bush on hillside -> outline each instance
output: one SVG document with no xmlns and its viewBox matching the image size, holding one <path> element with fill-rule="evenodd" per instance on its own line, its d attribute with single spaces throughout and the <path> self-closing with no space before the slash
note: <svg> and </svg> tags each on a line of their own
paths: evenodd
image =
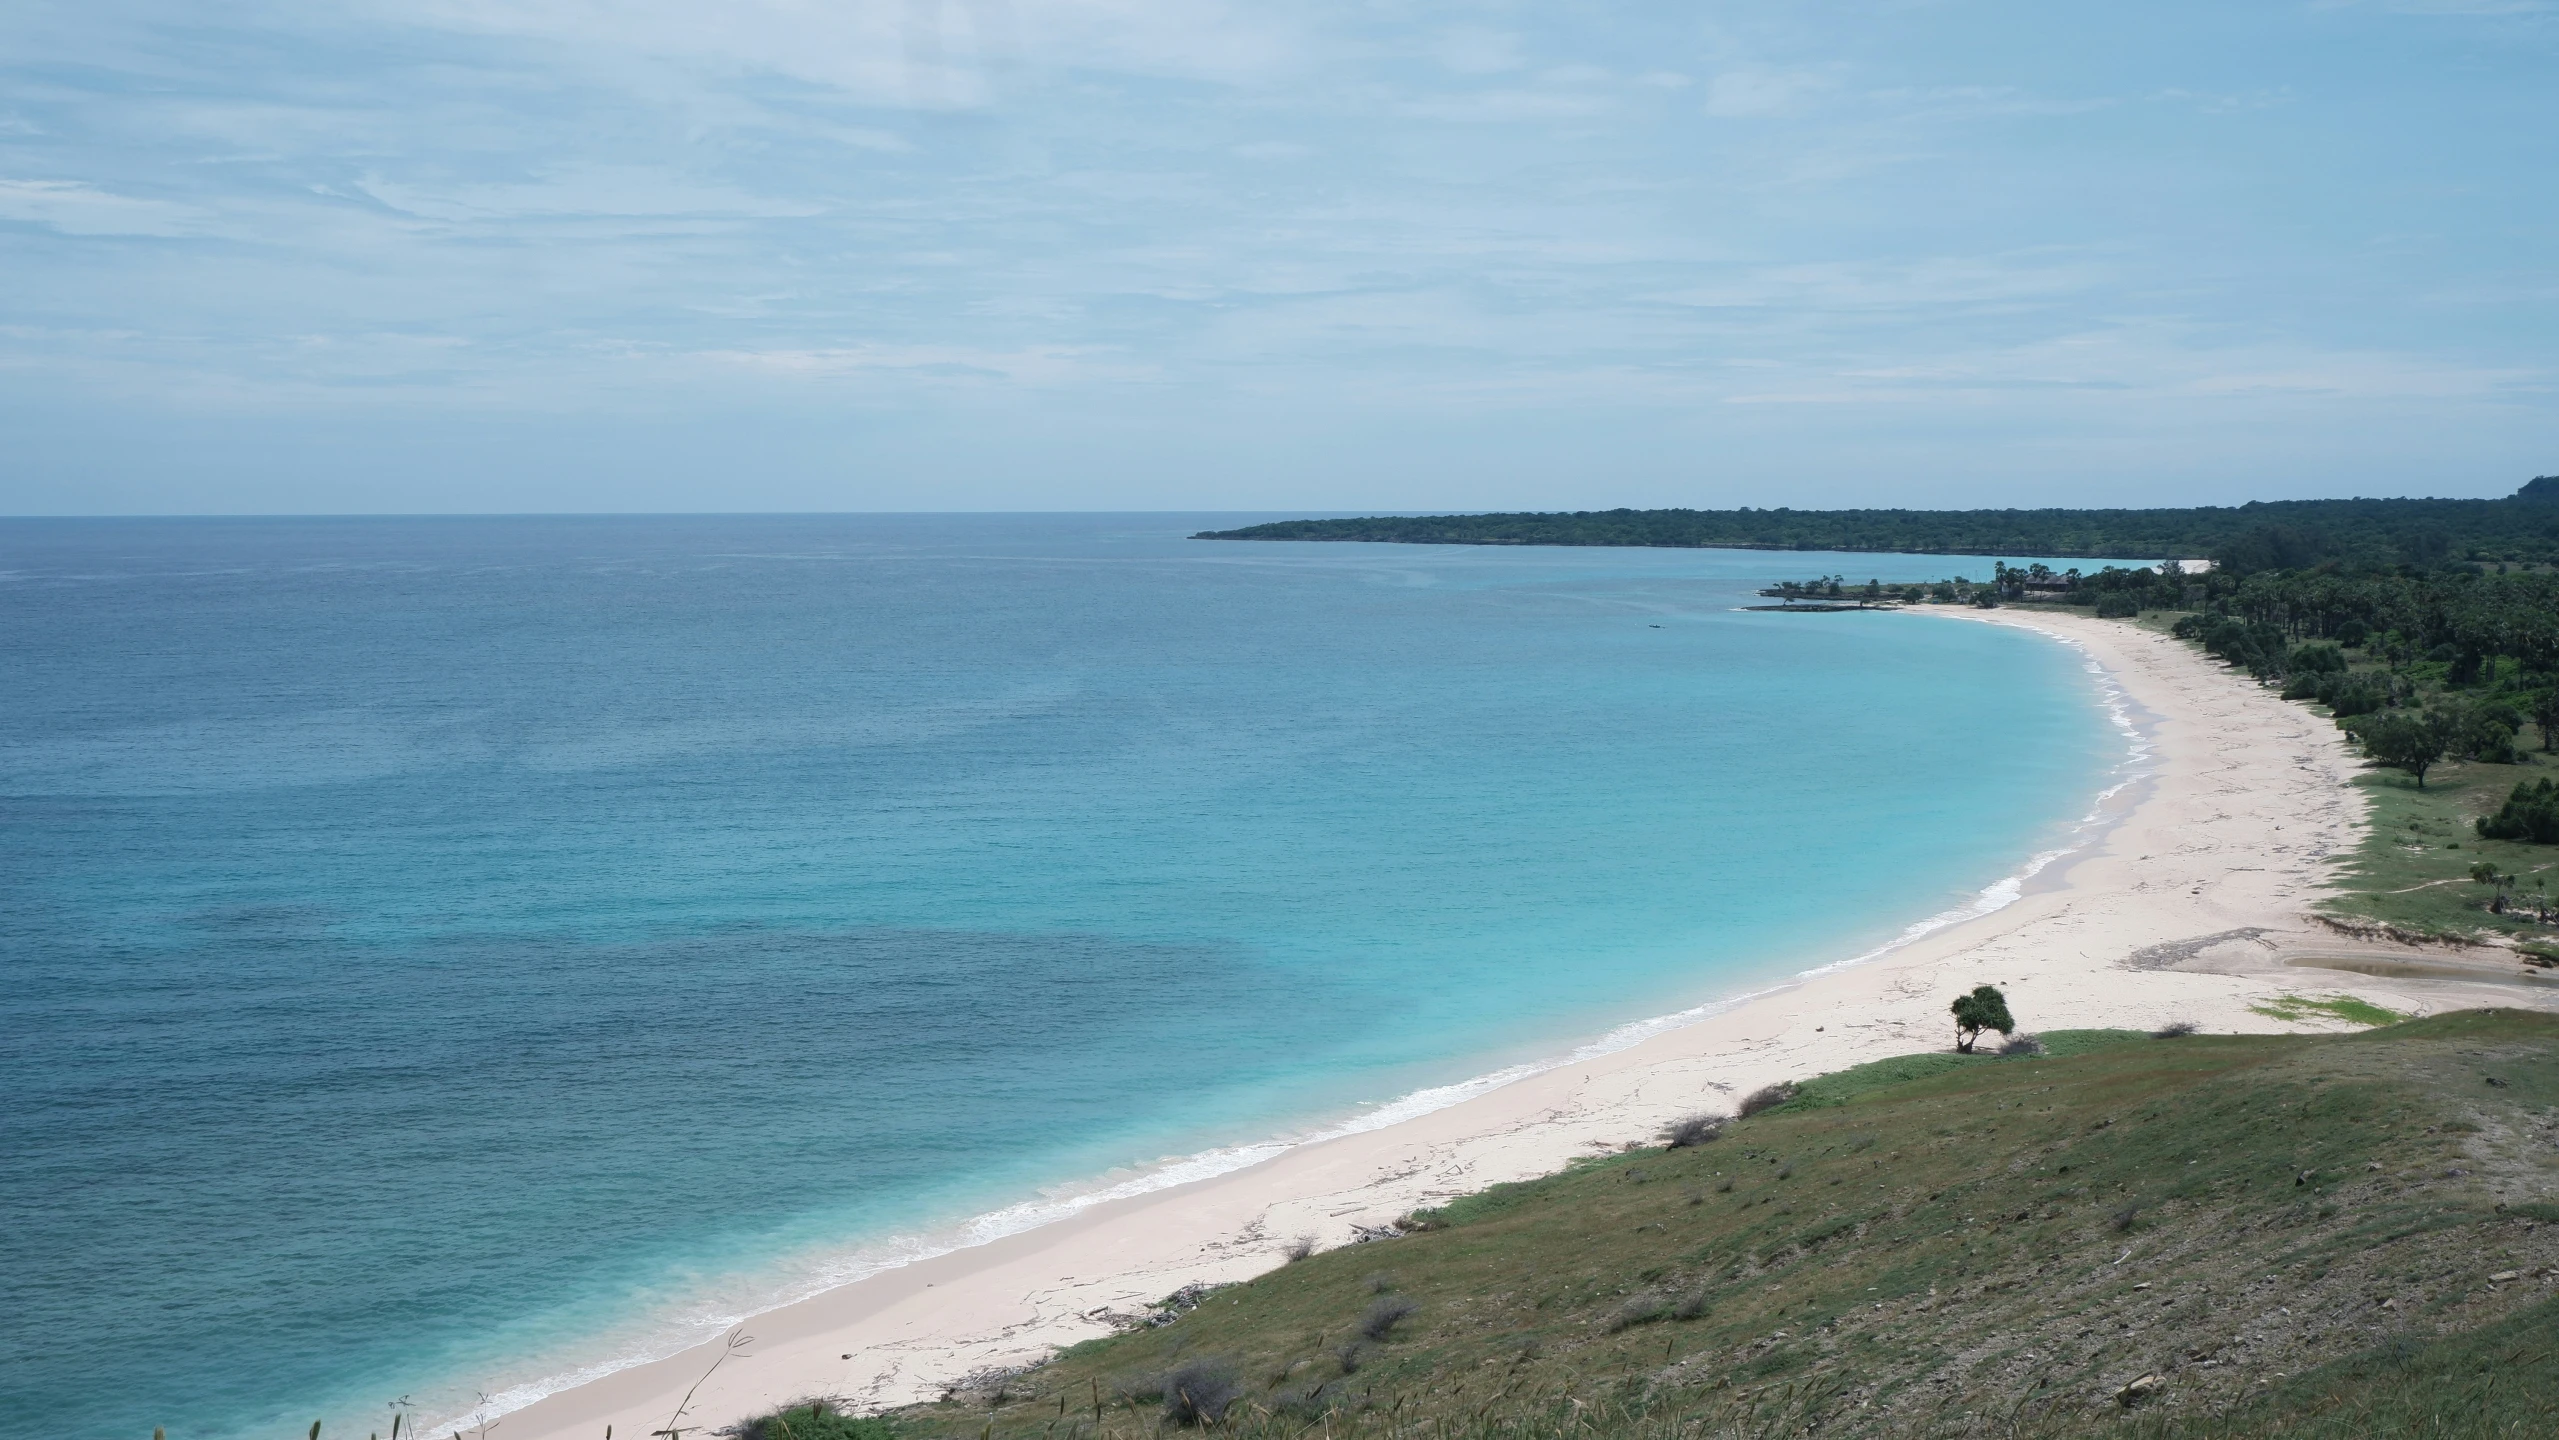
<svg viewBox="0 0 2559 1440">
<path fill-rule="evenodd" d="M 1713 1114 L 1696 1114 L 1676 1121 L 1665 1127 L 1661 1134 L 1669 1149 L 1690 1148 L 1711 1143 L 1721 1138 L 1723 1126 L 1727 1123 L 1724 1116 Z"/>
<path fill-rule="evenodd" d="M 2199 1029 L 2195 1022 L 2184 1020 L 2170 1022 L 2151 1032 L 2151 1038 L 2158 1039 L 2182 1038 L 2197 1034 Z"/>
<path fill-rule="evenodd" d="M 1657 1293 L 1645 1293 L 1630 1298 L 1621 1304 L 1606 1320 L 1603 1327 L 1607 1333 L 1615 1334 L 1637 1326 L 1669 1318 L 1673 1312 L 1675 1303 L 1671 1298 Z"/>
<path fill-rule="evenodd" d="M 1740 1116 L 1748 1117 L 1787 1103 L 1795 1097 L 1797 1088 L 1793 1082 L 1780 1082 L 1763 1087 L 1744 1098 L 1737 1108 Z"/>
<path fill-rule="evenodd" d="M 1215 1425 L 1224 1419 L 1229 1408 L 1242 1395 L 1242 1385 L 1234 1365 L 1223 1360 L 1205 1359 L 1190 1362 L 1166 1375 L 1163 1381 L 1163 1408 L 1166 1419 L 1181 1426 Z"/>
<path fill-rule="evenodd" d="M 2035 1056 L 2045 1053 L 2042 1042 L 2033 1034 L 2015 1034 L 2004 1040 L 1998 1053 L 2004 1057 Z"/>
<path fill-rule="evenodd" d="M 1369 1340 L 1382 1342 L 1390 1336 L 1398 1324 L 1418 1310 L 1417 1303 L 1403 1296 L 1388 1296 L 1379 1299 L 1368 1308 L 1359 1324 L 1360 1333 Z"/>
</svg>

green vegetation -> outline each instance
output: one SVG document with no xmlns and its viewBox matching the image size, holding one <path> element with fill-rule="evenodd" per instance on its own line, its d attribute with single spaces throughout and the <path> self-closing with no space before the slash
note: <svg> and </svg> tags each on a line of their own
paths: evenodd
<svg viewBox="0 0 2559 1440">
<path fill-rule="evenodd" d="M 2345 929 L 2410 938 L 2499 938 L 2517 942 L 2551 934 L 2559 916 L 2559 851 L 2527 841 L 2481 837 L 2479 827 L 2511 793 L 2516 765 L 2448 761 L 2431 772 L 2423 791 L 2403 775 L 2377 770 L 2355 780 L 2369 804 L 2370 830 L 2341 867 L 2338 894 L 2320 907 Z M 2483 882 L 2482 866 L 2498 878 Z"/>
<path fill-rule="evenodd" d="M 949 1400 L 892 1417 L 901 1437 L 1130 1438 L 1210 1425 L 1205 1406 L 1186 1411 L 1180 1377 L 1233 1383 L 1213 1427 L 1240 1437 L 1531 1440 L 1577 1436 L 2195 1437 L 2534 1436 L 2558 1433 L 2559 1255 L 2559 1018 L 2488 1010 L 2330 1036 L 2144 1036 L 2082 1031 L 2045 1058 L 1909 1056 L 1819 1078 L 1706 1143 L 1625 1153 L 1448 1205 L 1401 1239 L 1337 1249 L 1210 1294 L 1175 1322 L 1085 1343 L 1037 1369 L 976 1382 Z"/>
<path fill-rule="evenodd" d="M 2366 1027 L 2394 1024 L 2406 1018 L 2399 1013 L 2349 995 L 2318 997 L 2285 994 L 2249 1007 L 2251 1011 L 2290 1023 L 2317 1016 L 2335 1019 Z"/>
<path fill-rule="evenodd" d="M 2518 782 L 2495 815 L 2480 817 L 2475 823 L 2476 833 L 2484 839 L 2523 841 L 2543 845 L 2559 843 L 2559 787 L 2545 777 L 2537 782 Z"/>
<path fill-rule="evenodd" d="M 2235 507 L 2125 510 L 2060 509 L 1943 511 L 1872 509 L 1830 511 L 1669 509 L 1295 520 L 1201 533 L 1194 539 L 1380 541 L 1398 543 L 1698 547 L 2075 557 L 2211 557 L 2235 571 L 2294 568 L 2329 562 L 2433 565 L 2449 559 L 2525 562 L 2559 561 L 2559 477 L 2542 477 L 2502 500 L 2393 499 L 2257 502 Z"/>
<path fill-rule="evenodd" d="M 1957 1052 L 1971 1054 L 1980 1034 L 1984 1029 L 1995 1030 L 2005 1036 L 2011 1034 L 2016 1027 L 2001 990 L 1986 984 L 1976 987 L 1970 994 L 1956 998 L 1950 1006 L 1957 1030 Z"/>
<path fill-rule="evenodd" d="M 731 1432 L 737 1440 L 894 1440 L 896 1432 L 887 1421 L 877 1418 L 852 1416 L 826 1401 L 820 1400 L 794 1405 L 753 1420 Z"/>
</svg>

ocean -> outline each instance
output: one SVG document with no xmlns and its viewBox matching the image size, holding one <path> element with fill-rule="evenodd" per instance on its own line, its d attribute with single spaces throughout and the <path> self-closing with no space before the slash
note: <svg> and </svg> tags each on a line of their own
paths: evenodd
<svg viewBox="0 0 2559 1440">
<path fill-rule="evenodd" d="M 1887 942 L 1916 921 L 1994 903 L 2078 826 L 2127 761 L 2127 733 L 2078 653 L 2018 630 L 1906 614 L 1749 614 L 1755 586 L 1829 571 L 1893 581 L 1988 572 L 1984 557 L 1192 542 L 1188 532 L 1266 517 L 1111 515 L 0 521 L 0 1346 L 0 1435 L 230 1440 L 383 1432 L 401 1401 L 414 1420 L 493 1413 L 883 1265 L 1040 1222 L 1087 1199 L 1241 1164 L 1290 1138 L 1389 1118 Z"/>
</svg>

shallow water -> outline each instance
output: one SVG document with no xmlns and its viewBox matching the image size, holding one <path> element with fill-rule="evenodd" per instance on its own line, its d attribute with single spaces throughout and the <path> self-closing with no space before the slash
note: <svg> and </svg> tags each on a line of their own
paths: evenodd
<svg viewBox="0 0 2559 1440">
<path fill-rule="evenodd" d="M 1033 1220 L 1099 1185 L 1149 1183 L 1150 1165 L 1318 1127 L 1866 948 L 2008 876 L 2081 817 L 2124 750 L 2076 653 L 2014 630 L 1914 616 L 1741 614 L 1756 584 L 1830 570 L 1894 580 L 1987 571 L 1988 560 L 1722 552 L 1233 544 L 1179 538 L 1227 516 L 0 522 L 0 938 L 10 1042 L 0 1049 L 0 1433 L 209 1440 L 386 1429 L 395 1397 L 450 1417 L 488 1390 L 507 1403 L 902 1256 Z"/>
</svg>

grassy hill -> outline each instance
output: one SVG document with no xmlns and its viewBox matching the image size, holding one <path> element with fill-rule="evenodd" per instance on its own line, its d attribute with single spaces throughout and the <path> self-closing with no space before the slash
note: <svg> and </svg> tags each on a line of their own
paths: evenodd
<svg viewBox="0 0 2559 1440">
<path fill-rule="evenodd" d="M 1905 1057 L 1826 1077 L 1701 1146 L 1639 1149 L 1452 1203 L 1404 1238 L 1334 1250 L 1202 1297 L 1170 1323 L 1080 1345 L 1049 1364 L 853 1430 L 808 1415 L 769 1436 L 1134 1437 L 1183 1427 L 1195 1402 L 1239 1436 L 1437 1437 L 1870 1435 L 2511 1436 L 2559 1432 L 2559 1017 L 2484 1010 L 2333 1036 L 2149 1038 L 2115 1031 L 2056 1036 L 2050 1058 Z"/>
</svg>

